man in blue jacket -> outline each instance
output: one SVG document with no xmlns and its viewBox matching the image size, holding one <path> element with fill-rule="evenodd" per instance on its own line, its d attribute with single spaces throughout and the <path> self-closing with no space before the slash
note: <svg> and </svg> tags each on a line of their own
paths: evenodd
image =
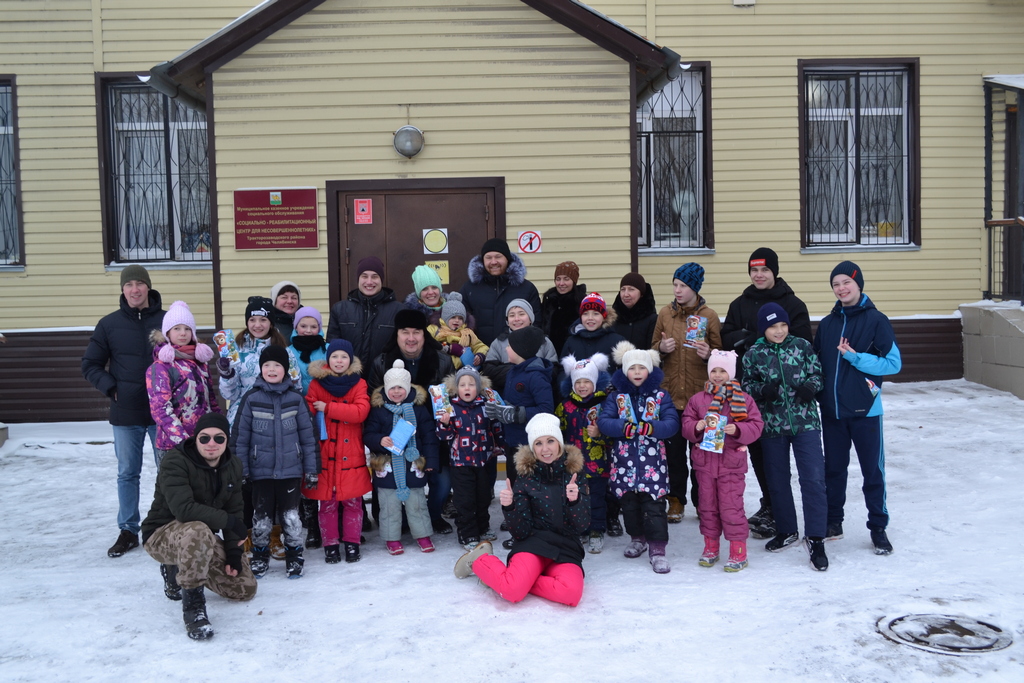
<svg viewBox="0 0 1024 683">
<path fill-rule="evenodd" d="M 855 447 L 863 476 L 863 491 L 868 512 L 868 526 L 876 555 L 888 555 L 894 550 L 885 533 L 889 520 L 886 498 L 881 389 L 883 376 L 897 374 L 901 368 L 901 358 L 890 322 L 862 292 L 864 281 L 861 268 L 850 260 L 838 264 L 831 273 L 830 282 L 837 301 L 831 312 L 819 324 L 813 344 L 821 360 L 825 385 L 818 397 L 821 407 L 828 513 L 827 540 L 841 538 L 851 444 Z"/>
</svg>

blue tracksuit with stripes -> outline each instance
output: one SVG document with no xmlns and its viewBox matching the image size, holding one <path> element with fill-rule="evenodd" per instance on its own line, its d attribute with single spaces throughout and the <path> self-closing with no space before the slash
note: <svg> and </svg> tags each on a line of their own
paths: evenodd
<svg viewBox="0 0 1024 683">
<path fill-rule="evenodd" d="M 851 444 L 856 450 L 864 480 L 863 491 L 868 512 L 868 529 L 884 531 L 889 521 L 886 499 L 881 390 L 884 376 L 897 374 L 903 365 L 890 322 L 863 293 L 856 306 L 843 307 L 839 301 L 817 327 L 814 344 L 822 365 L 825 386 L 818 396 L 821 408 L 829 525 L 843 522 Z M 843 337 L 855 351 L 841 354 L 837 348 Z"/>
</svg>

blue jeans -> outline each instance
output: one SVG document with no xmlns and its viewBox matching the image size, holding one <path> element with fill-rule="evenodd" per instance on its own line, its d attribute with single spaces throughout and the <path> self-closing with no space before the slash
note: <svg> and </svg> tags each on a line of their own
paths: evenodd
<svg viewBox="0 0 1024 683">
<path fill-rule="evenodd" d="M 450 495 L 451 491 L 450 465 L 443 465 L 437 469 L 427 473 L 428 492 L 427 499 L 427 504 L 429 515 L 432 520 L 437 520 L 442 518 L 441 514 L 444 503 Z"/>
<path fill-rule="evenodd" d="M 805 535 L 809 537 L 822 537 L 826 535 L 828 510 L 825 481 L 825 462 L 822 450 L 820 430 L 809 430 L 793 435 L 786 435 L 770 438 L 762 437 L 763 463 L 767 487 L 770 492 L 773 514 L 779 534 L 797 534 L 798 526 L 791 484 L 790 453 L 791 447 L 797 468 L 802 501 Z"/>
<path fill-rule="evenodd" d="M 129 531 L 137 534 L 140 530 L 140 514 L 139 510 L 140 488 L 140 479 L 143 461 L 143 449 L 147 433 L 155 453 L 156 426 L 112 426 L 114 437 L 114 447 L 118 465 L 117 488 L 119 506 L 117 520 L 119 529 Z"/>
</svg>

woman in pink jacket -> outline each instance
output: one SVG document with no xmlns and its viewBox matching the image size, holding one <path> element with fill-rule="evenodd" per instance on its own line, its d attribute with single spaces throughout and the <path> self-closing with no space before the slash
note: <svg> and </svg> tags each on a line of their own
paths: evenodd
<svg viewBox="0 0 1024 683">
<path fill-rule="evenodd" d="M 710 568 L 719 558 L 719 538 L 723 532 L 730 545 L 729 559 L 725 566 L 726 572 L 738 572 L 747 566 L 746 545 L 749 529 L 743 506 L 747 460 L 747 445 L 759 439 L 763 428 L 762 418 L 756 405 L 749 395 L 743 392 L 735 376 L 737 354 L 715 350 L 710 353 L 708 361 L 709 380 L 703 389 L 689 399 L 682 418 L 682 436 L 695 445 L 691 452 L 691 460 L 697 476 L 699 494 L 698 509 L 701 533 L 705 538 L 705 548 L 699 564 Z"/>
<path fill-rule="evenodd" d="M 175 301 L 164 316 L 161 331 L 154 330 L 150 338 L 154 344 L 153 363 L 146 371 L 146 381 L 151 413 L 157 426 L 156 461 L 158 466 L 164 454 L 174 449 L 192 436 L 198 419 L 206 413 L 221 413 L 214 390 L 208 364 L 213 357 L 213 350 L 208 346 L 198 342 L 195 319 L 184 301 Z"/>
</svg>

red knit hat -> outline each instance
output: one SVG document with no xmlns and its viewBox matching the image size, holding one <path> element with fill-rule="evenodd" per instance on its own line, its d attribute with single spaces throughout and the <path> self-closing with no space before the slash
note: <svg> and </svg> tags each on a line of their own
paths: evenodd
<svg viewBox="0 0 1024 683">
<path fill-rule="evenodd" d="M 607 306 L 605 301 L 599 293 L 595 292 L 591 292 L 585 296 L 580 305 L 580 314 L 589 310 L 594 310 L 599 312 L 603 317 L 607 317 Z"/>
</svg>

